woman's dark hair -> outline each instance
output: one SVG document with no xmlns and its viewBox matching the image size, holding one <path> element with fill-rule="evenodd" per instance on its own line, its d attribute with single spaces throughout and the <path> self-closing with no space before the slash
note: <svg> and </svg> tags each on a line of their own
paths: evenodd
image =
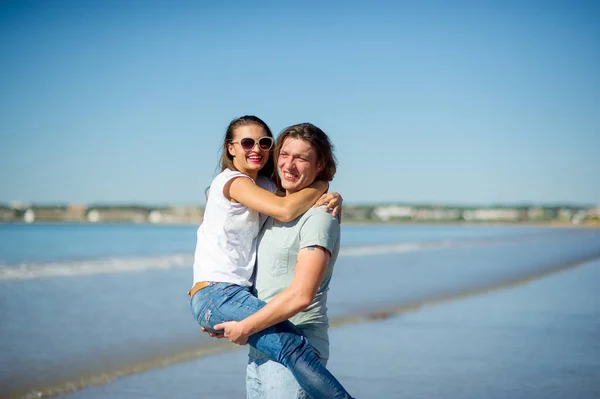
<svg viewBox="0 0 600 399">
<path fill-rule="evenodd" d="M 237 170 L 234 165 L 233 158 L 229 152 L 227 145 L 233 140 L 235 129 L 241 126 L 254 125 L 261 127 L 268 137 L 273 137 L 271 130 L 265 122 L 256 116 L 250 115 L 245 115 L 231 121 L 228 126 L 223 141 L 221 161 L 221 171 L 226 169 Z M 269 158 L 267 162 L 258 174 L 269 178 L 273 178 L 274 166 L 274 150 L 272 147 L 269 153 Z"/>
<path fill-rule="evenodd" d="M 281 148 L 285 140 L 289 138 L 301 139 L 309 143 L 317 156 L 317 161 L 323 168 L 320 173 L 316 176 L 316 180 L 320 180 L 329 182 L 333 180 L 336 170 L 337 161 L 333 153 L 334 147 L 329 138 L 321 129 L 314 125 L 309 123 L 303 123 L 301 124 L 293 125 L 283 130 L 279 136 L 275 148 L 275 159 L 278 159 Z M 277 175 L 277 181 L 279 185 L 279 178 Z"/>
</svg>

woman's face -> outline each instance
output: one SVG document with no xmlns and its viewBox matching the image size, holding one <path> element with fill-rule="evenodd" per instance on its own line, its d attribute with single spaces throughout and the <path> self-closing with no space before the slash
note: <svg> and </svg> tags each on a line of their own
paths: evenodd
<svg viewBox="0 0 600 399">
<path fill-rule="evenodd" d="M 228 152 L 233 158 L 233 163 L 237 170 L 250 176 L 255 178 L 260 170 L 264 167 L 268 160 L 270 155 L 270 151 L 261 149 L 257 141 L 262 137 L 268 137 L 263 128 L 254 124 L 243 125 L 236 128 L 233 133 L 232 143 L 227 144 Z M 246 138 L 254 139 L 256 141 L 250 150 L 245 150 L 242 146 L 241 141 Z"/>
</svg>

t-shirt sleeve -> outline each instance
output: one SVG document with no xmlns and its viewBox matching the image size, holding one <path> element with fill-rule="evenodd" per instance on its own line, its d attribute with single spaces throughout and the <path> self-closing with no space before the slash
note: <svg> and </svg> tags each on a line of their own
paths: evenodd
<svg viewBox="0 0 600 399">
<path fill-rule="evenodd" d="M 209 201 L 211 200 L 215 203 L 221 206 L 228 206 L 232 203 L 224 196 L 223 190 L 228 181 L 234 178 L 240 177 L 244 177 L 249 179 L 254 182 L 254 180 L 248 176 L 238 171 L 226 169 L 214 178 L 207 193 L 207 197 Z"/>
<path fill-rule="evenodd" d="M 244 177 L 249 179 L 254 182 L 252 178 L 241 172 L 233 170 L 225 170 L 218 175 L 213 181 L 213 183 L 211 186 L 211 190 L 215 189 L 217 191 L 222 194 L 223 193 L 223 189 L 228 182 L 233 179 L 239 177 Z"/>
<path fill-rule="evenodd" d="M 302 226 L 300 233 L 299 247 L 301 249 L 306 247 L 315 245 L 320 246 L 326 249 L 331 253 L 333 253 L 336 246 L 339 242 L 340 234 L 340 226 L 337 218 L 326 212 L 321 207 L 309 210 L 310 214 L 305 221 Z"/>
</svg>

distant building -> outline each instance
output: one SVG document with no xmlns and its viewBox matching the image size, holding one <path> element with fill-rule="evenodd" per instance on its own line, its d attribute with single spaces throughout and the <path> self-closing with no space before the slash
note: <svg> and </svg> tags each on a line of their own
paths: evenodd
<svg viewBox="0 0 600 399">
<path fill-rule="evenodd" d="M 89 221 L 91 223 L 95 223 L 100 221 L 100 214 L 98 210 L 94 209 L 93 209 L 88 212 L 87 213 L 87 221 Z"/>
<path fill-rule="evenodd" d="M 94 223 L 99 222 L 124 222 L 143 223 L 147 221 L 149 210 L 138 207 L 92 207 L 87 210 L 85 218 L 90 222 Z"/>
<path fill-rule="evenodd" d="M 466 221 L 518 221 L 520 217 L 520 212 L 516 209 L 509 209 L 511 208 L 503 209 L 504 208 L 496 209 L 485 209 L 465 210 L 463 213 L 463 219 Z"/>
<path fill-rule="evenodd" d="M 85 220 L 85 213 L 86 209 L 85 205 L 60 205 L 56 206 L 44 205 L 34 205 L 26 209 L 24 214 L 22 216 L 23 220 L 27 222 L 39 221 L 62 222 L 80 222 Z"/>
<path fill-rule="evenodd" d="M 202 223 L 204 210 L 200 207 L 196 206 L 174 206 L 176 207 L 155 209 L 151 210 L 148 215 L 148 221 L 151 223 L 167 223 L 171 224 L 182 223 L 189 223 L 198 224 Z"/>
<path fill-rule="evenodd" d="M 163 222 L 163 215 L 160 210 L 153 210 L 149 213 L 148 217 L 148 221 L 151 223 L 159 223 Z"/>
<path fill-rule="evenodd" d="M 600 219 L 600 204 L 593 208 L 587 210 L 587 215 L 589 218 Z"/>
<path fill-rule="evenodd" d="M 25 210 L 30 206 L 22 201 L 16 200 L 14 200 L 10 202 L 10 206 L 12 209 L 19 210 Z"/>
<path fill-rule="evenodd" d="M 532 208 L 527 211 L 527 216 L 529 220 L 531 220 L 542 219 L 544 214 L 544 210 L 541 208 Z"/>
<path fill-rule="evenodd" d="M 558 214 L 558 218 L 561 220 L 566 221 L 570 221 L 572 218 L 575 212 L 574 210 L 570 209 L 563 208 L 559 210 Z"/>
<path fill-rule="evenodd" d="M 86 204 L 68 204 L 64 215 L 65 221 L 86 221 L 87 206 Z"/>
<path fill-rule="evenodd" d="M 432 209 L 418 209 L 413 212 L 413 219 L 420 221 L 445 221 L 456 220 L 460 219 L 461 215 L 461 211 L 456 209 L 434 208 Z"/>
<path fill-rule="evenodd" d="M 4 207 L 0 207 L 0 222 L 11 222 L 15 220 L 16 218 L 16 213 L 15 209 L 14 209 L 2 206 Z"/>
<path fill-rule="evenodd" d="M 376 207 L 373 212 L 373 216 L 381 220 L 386 221 L 393 219 L 409 219 L 413 217 L 415 211 L 412 207 L 404 206 L 395 206 L 386 206 Z"/>
<path fill-rule="evenodd" d="M 27 209 L 24 214 L 23 217 L 23 221 L 26 223 L 32 223 L 35 221 L 36 217 L 36 216 L 35 212 L 31 209 Z"/>
</svg>

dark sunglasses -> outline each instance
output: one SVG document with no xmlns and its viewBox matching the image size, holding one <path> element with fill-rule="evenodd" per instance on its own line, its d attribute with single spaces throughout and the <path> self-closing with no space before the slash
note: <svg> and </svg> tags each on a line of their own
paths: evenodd
<svg viewBox="0 0 600 399">
<path fill-rule="evenodd" d="M 244 138 L 238 141 L 231 141 L 231 144 L 238 143 L 240 144 L 243 150 L 248 151 L 252 150 L 257 143 L 259 147 L 262 151 L 267 151 L 271 149 L 274 143 L 274 139 L 268 136 L 264 136 L 259 139 L 249 138 Z"/>
</svg>

